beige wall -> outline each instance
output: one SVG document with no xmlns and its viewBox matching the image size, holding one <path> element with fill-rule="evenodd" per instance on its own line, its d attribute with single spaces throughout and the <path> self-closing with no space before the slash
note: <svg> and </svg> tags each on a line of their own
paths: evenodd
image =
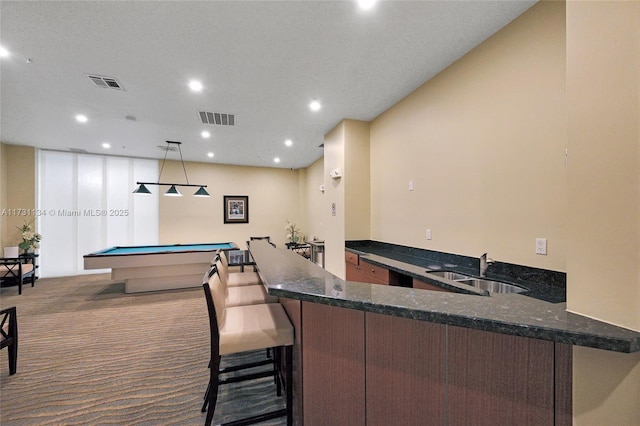
<svg viewBox="0 0 640 426">
<path fill-rule="evenodd" d="M 640 2 L 567 2 L 567 62 L 569 213 L 571 220 L 568 224 L 569 243 L 567 261 L 568 283 L 568 310 L 640 331 Z M 574 347 L 574 423 L 578 425 L 610 424 L 640 425 L 640 353 L 620 354 L 586 348 Z"/>
<path fill-rule="evenodd" d="M 305 222 L 300 213 L 300 202 L 299 171 L 286 169 L 249 167 L 186 162 L 186 170 L 191 183 L 208 185 L 207 189 L 212 197 L 204 198 L 190 196 L 197 188 L 181 190 L 183 197 L 160 197 L 159 238 L 161 244 L 170 243 L 217 242 L 232 241 L 243 247 L 250 236 L 260 236 L 269 235 L 278 246 L 282 247 L 286 241 L 285 227 L 287 219 L 299 223 Z M 223 224 L 223 195 L 249 195 L 249 224 Z M 184 174 L 180 161 L 166 161 L 161 181 L 184 182 Z M 150 187 L 152 191 L 158 187 Z"/>
<path fill-rule="evenodd" d="M 345 119 L 325 136 L 324 146 L 325 218 L 326 223 L 325 250 L 325 269 L 342 278 L 345 278 L 345 271 L 344 244 L 345 240 L 370 239 L 370 205 L 369 164 L 370 160 L 369 145 L 370 141 L 369 122 Z M 330 173 L 336 169 L 340 169 L 342 177 L 336 179 L 330 178 Z M 335 216 L 332 206 L 335 202 Z"/>
<path fill-rule="evenodd" d="M 568 109 L 570 214 L 569 231 L 571 237 L 568 288 L 569 310 L 640 330 L 640 15 L 640 2 L 569 2 L 567 25 L 567 87 Z"/>
<path fill-rule="evenodd" d="M 327 208 L 326 203 L 325 193 L 318 188 L 322 185 L 326 185 L 326 181 L 324 171 L 324 158 L 322 157 L 306 168 L 304 183 L 306 188 L 304 200 L 302 199 L 305 206 L 305 229 L 307 238 L 315 237 L 319 240 L 323 240 L 325 231 L 324 226 L 325 218 L 325 213 Z"/>
<path fill-rule="evenodd" d="M 345 239 L 350 240 L 370 239 L 370 122 L 345 120 L 345 154 L 343 175 L 342 179 L 345 186 Z"/>
<path fill-rule="evenodd" d="M 4 246 L 17 245 L 20 241 L 20 234 L 17 227 L 34 218 L 33 214 L 36 204 L 36 192 L 35 188 L 36 170 L 36 153 L 33 147 L 2 144 L 0 148 L 1 152 L 0 165 L 0 200 L 2 209 L 7 209 L 0 223 L 2 227 L 1 237 L 2 241 L 1 250 Z"/>
<path fill-rule="evenodd" d="M 565 271 L 567 205 L 566 180 L 563 159 L 566 144 L 565 81 L 564 3 L 540 3 L 478 47 L 374 120 L 371 125 L 371 237 L 376 240 L 478 257 L 486 251 L 495 260 L 561 271 Z M 548 238 L 548 256 L 535 255 L 536 237 Z M 426 228 L 432 229 L 432 240 L 426 240 Z M 408 190 L 411 179 L 415 190 Z"/>
<path fill-rule="evenodd" d="M 323 215 L 325 219 L 325 268 L 330 272 L 341 278 L 345 279 L 344 252 L 345 230 L 345 208 L 344 204 L 345 192 L 342 179 L 329 179 L 329 173 L 336 168 L 345 169 L 345 122 L 343 121 L 326 135 L 324 139 L 324 166 L 325 186 Z M 335 202 L 335 215 L 332 214 L 332 206 Z"/>
</svg>

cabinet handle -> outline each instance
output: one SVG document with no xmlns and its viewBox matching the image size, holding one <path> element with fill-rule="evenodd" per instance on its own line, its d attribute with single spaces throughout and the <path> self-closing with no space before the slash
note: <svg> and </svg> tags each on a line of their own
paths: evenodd
<svg viewBox="0 0 640 426">
<path fill-rule="evenodd" d="M 372 273 L 375 273 L 375 269 L 373 267 L 371 270 Z"/>
</svg>

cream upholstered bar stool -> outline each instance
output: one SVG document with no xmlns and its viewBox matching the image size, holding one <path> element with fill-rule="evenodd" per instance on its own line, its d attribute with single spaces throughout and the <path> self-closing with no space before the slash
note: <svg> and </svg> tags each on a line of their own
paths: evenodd
<svg viewBox="0 0 640 426">
<path fill-rule="evenodd" d="M 203 283 L 209 283 L 211 287 L 213 284 L 212 280 L 214 275 L 218 275 L 222 290 L 221 294 L 225 296 L 224 302 L 226 307 L 242 306 L 269 303 L 278 303 L 278 298 L 267 293 L 263 285 L 256 285 L 240 286 L 228 288 L 225 281 L 219 271 L 217 265 L 220 261 L 218 260 L 215 264 L 211 265 L 204 277 Z M 274 378 L 278 388 L 278 394 L 280 394 L 280 388 L 281 384 L 277 376 L 277 359 L 271 359 L 271 348 L 267 348 L 267 360 L 257 362 L 250 367 L 254 367 L 273 364 L 274 370 Z M 207 387 L 204 397 L 204 402 L 201 411 L 205 413 L 208 403 L 208 396 L 211 386 L 211 381 Z M 211 368 L 211 360 L 208 367 Z"/>
<path fill-rule="evenodd" d="M 235 425 L 248 425 L 279 417 L 286 416 L 288 425 L 292 425 L 292 386 L 292 350 L 294 330 L 283 307 L 278 303 L 272 303 L 230 307 L 226 307 L 224 303 L 225 298 L 224 289 L 218 274 L 214 273 L 208 282 L 202 283 L 208 308 L 211 337 L 211 351 L 210 386 L 208 390 L 206 404 L 208 408 L 205 426 L 211 425 L 215 410 L 219 385 L 273 376 L 273 371 L 255 372 L 227 378 L 220 378 L 227 372 L 236 372 L 252 366 L 238 365 L 221 370 L 220 365 L 221 356 L 231 354 L 273 348 L 284 349 L 286 359 L 285 366 L 286 408 L 231 422 Z"/>
<path fill-rule="evenodd" d="M 213 263 L 217 266 L 219 272 L 227 287 L 249 286 L 256 285 L 263 285 L 258 273 L 253 271 L 237 272 L 230 272 L 226 255 L 223 251 L 218 251 L 214 257 Z"/>
<path fill-rule="evenodd" d="M 225 297 L 225 306 L 228 307 L 268 303 L 276 303 L 279 301 L 278 297 L 274 296 L 268 294 L 265 288 L 262 284 L 237 286 L 231 287 L 227 286 L 227 281 L 226 274 L 222 273 L 220 269 L 222 261 L 218 260 L 209 269 L 205 275 L 203 282 L 211 282 L 214 273 L 219 276 Z"/>
</svg>

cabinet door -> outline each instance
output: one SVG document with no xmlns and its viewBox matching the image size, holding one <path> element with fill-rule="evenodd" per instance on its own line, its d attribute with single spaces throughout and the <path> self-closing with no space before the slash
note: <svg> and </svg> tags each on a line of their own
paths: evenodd
<svg viewBox="0 0 640 426">
<path fill-rule="evenodd" d="M 346 263 L 346 280 L 349 281 L 363 282 L 367 282 L 367 277 L 356 264 Z"/>
<path fill-rule="evenodd" d="M 369 282 L 379 284 L 389 284 L 389 270 L 385 268 L 375 265 L 360 259 L 360 268 L 367 277 Z"/>
</svg>

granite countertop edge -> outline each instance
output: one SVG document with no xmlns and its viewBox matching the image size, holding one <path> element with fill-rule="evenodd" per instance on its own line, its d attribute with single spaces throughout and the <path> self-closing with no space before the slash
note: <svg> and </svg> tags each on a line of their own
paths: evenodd
<svg viewBox="0 0 640 426">
<path fill-rule="evenodd" d="M 566 311 L 566 303 L 552 303 L 517 294 L 484 296 L 478 295 L 442 292 L 393 286 L 388 286 L 346 281 L 339 278 L 290 250 L 273 248 L 265 244 L 252 244 L 251 252 L 269 294 L 279 297 L 418 320 L 544 340 L 617 352 L 630 353 L 640 351 L 640 332 L 617 326 Z"/>
</svg>

